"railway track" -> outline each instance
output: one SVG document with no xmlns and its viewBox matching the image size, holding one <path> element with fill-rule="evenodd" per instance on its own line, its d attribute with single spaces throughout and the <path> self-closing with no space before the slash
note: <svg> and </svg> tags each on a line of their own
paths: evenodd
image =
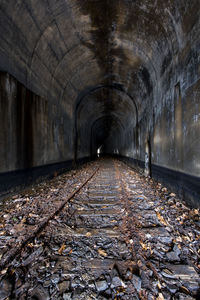
<svg viewBox="0 0 200 300">
<path fill-rule="evenodd" d="M 39 215 L 41 221 L 36 224 L 28 225 L 22 222 L 29 233 L 22 236 L 23 230 L 18 235 L 23 237 L 18 243 L 15 239 L 7 244 L 1 262 L 0 299 L 144 299 L 197 299 L 199 291 L 199 254 L 198 250 L 199 240 L 198 220 L 190 224 L 194 235 L 189 245 L 182 239 L 186 234 L 185 226 L 181 227 L 178 219 L 184 214 L 189 216 L 191 212 L 186 206 L 177 207 L 178 200 L 166 190 L 154 190 L 153 184 L 117 160 L 109 159 L 103 159 L 87 166 L 76 174 L 75 184 L 67 184 L 67 180 L 58 179 L 54 184 L 58 184 L 61 180 L 59 191 L 55 197 L 46 195 L 52 209 L 46 212 L 45 217 L 41 218 L 44 208 Z M 43 208 L 43 199 L 39 198 Z M 174 201 L 173 207 L 170 202 Z M 29 203 L 25 203 L 25 208 Z"/>
<path fill-rule="evenodd" d="M 6 258 L 1 261 L 0 266 L 0 270 L 1 270 L 6 267 L 9 267 L 9 264 L 12 260 L 14 258 L 18 255 L 23 248 L 35 238 L 36 238 L 39 233 L 47 226 L 50 220 L 54 219 L 56 215 L 58 215 L 68 202 L 86 185 L 96 173 L 98 171 L 98 167 L 91 175 L 82 182 L 84 183 L 80 183 L 77 188 L 66 197 L 66 199 L 62 199 L 61 204 L 55 209 L 53 213 L 51 213 L 49 217 L 47 217 L 34 228 L 31 233 L 21 239 L 18 245 L 10 250 L 9 253 L 6 253 Z"/>
</svg>

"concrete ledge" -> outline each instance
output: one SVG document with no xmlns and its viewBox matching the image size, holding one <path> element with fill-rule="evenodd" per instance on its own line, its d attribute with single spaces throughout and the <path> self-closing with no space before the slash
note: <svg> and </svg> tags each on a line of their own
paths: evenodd
<svg viewBox="0 0 200 300">
<path fill-rule="evenodd" d="M 55 172 L 58 174 L 61 174 L 65 172 L 75 168 L 74 161 L 72 160 L 61 162 L 32 168 L 23 170 L 7 172 L 5 173 L 0 173 L 0 197 L 3 197 L 5 195 L 24 188 L 25 187 L 33 183 L 41 181 L 44 179 L 51 178 L 54 176 Z M 76 165 L 79 166 L 91 160 L 87 157 L 88 158 L 83 158 L 78 160 Z"/>
<path fill-rule="evenodd" d="M 175 191 L 179 196 L 180 198 L 185 200 L 189 206 L 194 207 L 200 207 L 200 178 L 195 176 L 194 176 L 184 173 L 170 169 L 156 165 L 152 165 L 152 177 L 160 182 L 166 186 L 170 189 Z"/>
<path fill-rule="evenodd" d="M 172 191 L 174 191 L 181 199 L 185 200 L 188 205 L 192 207 L 200 207 L 200 178 L 198 177 L 170 169 L 160 166 L 152 164 L 151 168 L 152 176 L 153 178 L 161 183 L 165 186 Z M 144 169 L 144 162 L 139 160 L 134 159 L 129 157 L 121 157 L 119 156 L 118 158 L 128 164 L 128 165 L 137 169 L 138 167 Z"/>
</svg>

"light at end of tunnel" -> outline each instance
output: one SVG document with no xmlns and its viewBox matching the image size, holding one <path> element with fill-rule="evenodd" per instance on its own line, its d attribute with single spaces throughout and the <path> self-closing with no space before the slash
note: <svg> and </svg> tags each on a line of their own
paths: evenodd
<svg viewBox="0 0 200 300">
<path fill-rule="evenodd" d="M 100 157 L 101 151 L 102 146 L 100 146 L 97 150 L 97 157 Z"/>
<path fill-rule="evenodd" d="M 114 154 L 118 154 L 117 155 L 119 154 L 119 150 L 118 149 L 114 149 Z"/>
</svg>

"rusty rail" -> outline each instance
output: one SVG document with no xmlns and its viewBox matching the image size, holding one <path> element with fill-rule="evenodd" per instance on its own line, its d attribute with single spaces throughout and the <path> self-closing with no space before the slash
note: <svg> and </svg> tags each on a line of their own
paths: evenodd
<svg viewBox="0 0 200 300">
<path fill-rule="evenodd" d="M 16 248 L 10 250 L 8 254 L 7 252 L 6 258 L 0 262 L 0 271 L 1 271 L 7 267 L 9 267 L 12 260 L 18 255 L 19 255 L 23 248 L 35 238 L 41 231 L 45 229 L 49 222 L 50 221 L 57 215 L 58 215 L 69 201 L 86 185 L 96 174 L 99 170 L 99 167 L 77 188 L 77 189 L 70 194 L 67 198 L 59 207 L 55 212 L 50 215 L 47 219 L 40 223 L 37 227 L 30 235 L 26 236 Z"/>
</svg>

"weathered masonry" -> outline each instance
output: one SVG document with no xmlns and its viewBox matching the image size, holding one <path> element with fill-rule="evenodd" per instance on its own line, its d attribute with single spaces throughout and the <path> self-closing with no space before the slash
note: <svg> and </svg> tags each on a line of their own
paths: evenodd
<svg viewBox="0 0 200 300">
<path fill-rule="evenodd" d="M 29 182 L 40 176 L 51 174 L 62 169 L 68 169 L 77 164 L 95 157 L 97 153 L 118 155 L 129 163 L 145 168 L 145 172 L 162 182 L 181 195 L 192 205 L 199 206 L 200 186 L 200 5 L 200 0 L 156 0 L 16 0 L 0 0 L 0 187 L 0 191 L 4 191 L 22 183 Z"/>
</svg>

